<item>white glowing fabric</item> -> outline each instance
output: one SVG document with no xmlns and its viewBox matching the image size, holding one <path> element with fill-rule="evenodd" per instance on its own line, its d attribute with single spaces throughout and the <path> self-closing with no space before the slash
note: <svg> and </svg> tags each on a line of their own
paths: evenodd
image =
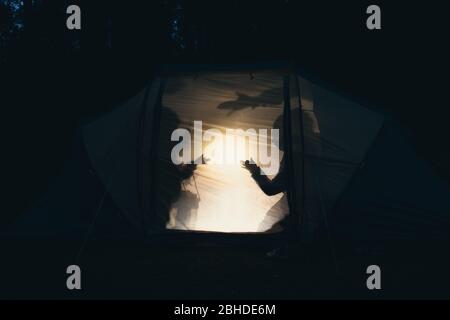
<svg viewBox="0 0 450 320">
<path fill-rule="evenodd" d="M 185 181 L 179 198 L 171 207 L 169 229 L 230 232 L 260 232 L 267 231 L 289 212 L 286 198 L 283 193 L 273 196 L 268 196 L 262 192 L 251 176 L 249 172 L 241 167 L 238 160 L 246 160 L 247 156 L 237 153 L 238 149 L 225 144 L 224 157 L 236 157 L 232 164 L 214 164 L 214 142 L 208 145 L 205 141 L 203 155 L 213 163 L 199 165 L 192 178 Z M 257 132 L 261 129 L 272 129 L 275 122 L 283 113 L 283 79 L 281 75 L 255 74 L 253 79 L 247 74 L 242 74 L 209 75 L 169 78 L 166 84 L 167 91 L 163 96 L 163 107 L 168 108 L 178 116 L 181 127 L 189 129 L 193 133 L 193 121 L 203 121 L 203 130 L 212 128 L 219 129 L 225 134 L 225 129 L 253 129 Z M 163 116 L 161 120 L 161 132 L 174 125 L 167 123 Z M 268 148 L 267 143 L 260 142 L 258 148 Z M 161 180 L 164 184 L 163 174 L 160 170 Z M 246 147 L 248 153 L 248 143 Z"/>
</svg>

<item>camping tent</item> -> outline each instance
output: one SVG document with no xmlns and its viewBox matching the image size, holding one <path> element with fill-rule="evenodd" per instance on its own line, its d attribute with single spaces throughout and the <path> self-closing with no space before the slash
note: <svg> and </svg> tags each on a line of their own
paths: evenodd
<svg viewBox="0 0 450 320">
<path fill-rule="evenodd" d="M 157 78 L 129 102 L 84 128 L 84 141 L 94 169 L 104 183 L 105 187 L 133 225 L 148 232 L 159 232 L 162 220 L 167 229 L 224 232 L 275 232 L 282 229 L 278 223 L 285 218 L 284 227 L 300 228 L 305 232 L 313 232 L 325 222 L 328 214 L 361 164 L 366 154 L 383 125 L 383 116 L 323 89 L 298 76 L 284 70 L 263 70 L 250 72 L 231 71 L 170 73 Z M 263 193 L 253 179 L 239 164 L 199 164 L 191 177 L 182 182 L 176 196 L 172 196 L 174 185 L 173 173 L 168 168 L 170 161 L 168 151 L 173 130 L 180 127 L 186 128 L 194 136 L 194 121 L 203 121 L 203 132 L 212 128 L 221 130 L 232 129 L 254 130 L 280 128 L 282 145 L 279 149 L 285 164 L 283 168 L 287 176 L 285 192 L 269 196 Z M 207 158 L 211 158 L 210 145 L 204 145 Z M 224 151 L 226 157 L 234 151 L 227 146 Z M 169 213 L 167 218 L 157 217 Z M 259 143 L 258 149 L 266 147 Z"/>
<path fill-rule="evenodd" d="M 90 219 L 81 219 L 87 206 L 69 207 L 67 203 L 83 202 L 87 196 L 59 195 L 47 195 L 44 205 L 34 209 L 31 215 L 24 215 L 26 230 L 46 236 L 68 234 L 63 225 L 70 225 L 71 233 L 83 237 L 91 226 L 113 216 L 105 206 L 105 197 L 109 198 L 119 213 L 121 223 L 126 223 L 134 232 L 146 235 L 179 232 L 197 232 L 263 234 L 294 230 L 308 238 L 323 227 L 334 230 L 336 235 L 355 238 L 371 238 L 414 237 L 431 234 L 441 238 L 447 237 L 450 208 L 450 189 L 447 183 L 435 175 L 426 163 L 416 155 L 400 126 L 383 113 L 372 110 L 321 87 L 290 70 L 282 69 L 249 69 L 191 70 L 172 68 L 162 72 L 134 97 L 109 113 L 81 128 L 81 148 L 86 151 L 87 168 L 98 180 L 103 192 L 92 203 Z M 280 130 L 279 151 L 284 177 L 284 192 L 267 196 L 239 163 L 215 163 L 219 148 L 211 141 L 201 141 L 204 159 L 182 180 L 171 157 L 173 148 L 172 134 L 176 129 L 185 128 L 195 141 L 195 121 L 203 121 L 202 135 L 209 129 L 217 129 L 221 132 L 231 129 Z M 258 150 L 277 144 L 270 139 L 258 143 Z M 233 156 L 235 161 L 248 159 L 248 143 L 244 154 Z M 237 149 L 225 147 L 224 154 L 235 154 Z M 57 198 L 61 202 L 52 208 L 47 204 Z M 119 236 L 116 231 L 109 236 Z M 65 188 L 57 187 L 58 192 Z"/>
</svg>

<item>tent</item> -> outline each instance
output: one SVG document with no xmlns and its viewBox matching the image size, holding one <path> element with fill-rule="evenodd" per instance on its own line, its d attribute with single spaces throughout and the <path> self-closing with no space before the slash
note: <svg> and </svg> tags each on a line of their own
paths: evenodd
<svg viewBox="0 0 450 320">
<path fill-rule="evenodd" d="M 99 194 L 88 219 L 80 219 L 81 213 L 73 209 L 74 220 L 59 210 L 55 219 L 46 208 L 47 221 L 71 221 L 72 231 L 82 236 L 101 219 L 108 219 L 112 216 L 103 203 L 107 196 L 117 209 L 121 224 L 129 225 L 131 232 L 145 236 L 180 233 L 232 235 L 239 234 L 254 235 L 277 234 L 293 231 L 308 240 L 322 229 L 333 230 L 336 236 L 362 238 L 418 237 L 429 233 L 445 239 L 450 221 L 449 185 L 430 170 L 427 163 L 417 156 L 400 126 L 388 115 L 365 107 L 311 82 L 290 69 L 276 68 L 239 68 L 193 69 L 176 67 L 165 69 L 134 97 L 109 113 L 81 128 L 81 144 L 86 153 L 88 169 L 98 180 L 103 192 Z M 222 147 L 215 145 L 215 139 L 204 140 L 204 134 L 209 128 L 224 132 L 228 129 L 259 133 L 279 129 L 280 137 L 277 150 L 285 179 L 283 192 L 272 195 L 265 194 L 247 171 L 237 162 L 223 163 L 214 161 Z M 195 144 L 195 121 L 202 121 L 202 159 L 183 180 L 171 157 L 174 144 L 172 133 L 181 128 L 187 130 Z M 248 160 L 249 142 L 240 157 L 225 144 L 222 155 L 234 154 L 234 160 Z M 258 140 L 258 150 L 276 145 L 271 136 L 264 142 Z M 63 230 L 60 225 L 53 225 L 53 229 Z M 34 222 L 30 228 L 40 230 Z M 191 159 L 198 161 L 198 154 Z M 122 231 L 114 231 L 115 237 Z"/>
<path fill-rule="evenodd" d="M 223 232 L 273 232 L 281 229 L 277 222 L 284 219 L 291 220 L 283 226 L 305 225 L 307 230 L 316 228 L 341 194 L 363 159 L 382 126 L 383 119 L 381 115 L 338 97 L 313 85 L 300 77 L 281 71 L 262 71 L 251 72 L 204 72 L 188 74 L 171 74 L 157 78 L 146 88 L 129 102 L 103 118 L 87 126 L 83 131 L 86 147 L 93 166 L 109 192 L 133 225 L 150 233 L 162 225 L 168 229 Z M 221 130 L 232 129 L 271 129 L 280 117 L 284 146 L 279 148 L 285 161 L 284 170 L 289 171 L 285 192 L 269 196 L 263 193 L 253 179 L 238 163 L 226 164 L 199 164 L 191 177 L 181 182 L 181 190 L 176 186 L 178 182 L 170 168 L 169 149 L 171 133 L 179 127 L 187 128 L 194 135 L 194 121 L 202 121 L 204 133 L 208 127 Z M 227 146 L 223 152 L 227 156 L 234 151 Z M 204 146 L 207 154 L 209 145 Z M 168 213 L 169 217 L 160 217 Z"/>
</svg>

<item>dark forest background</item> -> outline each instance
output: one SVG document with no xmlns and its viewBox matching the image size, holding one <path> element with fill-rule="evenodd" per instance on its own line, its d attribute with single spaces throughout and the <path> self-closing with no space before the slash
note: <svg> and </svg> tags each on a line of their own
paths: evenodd
<svg viewBox="0 0 450 320">
<path fill-rule="evenodd" d="M 192 1 L 176 0 L 132 1 L 0 0 L 0 101 L 3 137 L 1 155 L 5 162 L 2 180 L 7 189 L 0 221 L 2 225 L 31 205 L 61 170 L 70 152 L 73 135 L 80 123 L 111 109 L 137 92 L 148 82 L 161 63 L 231 63 L 284 62 L 293 63 L 309 78 L 367 105 L 392 110 L 408 129 L 420 155 L 432 163 L 438 174 L 450 177 L 449 124 L 448 100 L 441 99 L 439 93 L 446 93 L 447 76 L 440 58 L 445 58 L 447 37 L 445 11 L 441 4 L 406 1 L 375 1 L 382 9 L 382 30 L 370 31 L 365 28 L 366 9 L 373 1 L 220 0 L 216 1 L 196 0 Z M 66 7 L 76 3 L 82 8 L 82 31 L 69 31 L 66 27 Z"/>
</svg>

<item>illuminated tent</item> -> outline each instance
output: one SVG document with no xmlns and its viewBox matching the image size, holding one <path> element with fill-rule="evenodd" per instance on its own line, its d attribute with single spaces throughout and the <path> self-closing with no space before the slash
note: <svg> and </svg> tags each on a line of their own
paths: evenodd
<svg viewBox="0 0 450 320">
<path fill-rule="evenodd" d="M 436 175 L 427 163 L 417 155 L 404 130 L 390 117 L 383 113 L 369 109 L 313 83 L 289 70 L 273 70 L 241 69 L 191 72 L 174 68 L 164 71 L 128 102 L 81 128 L 78 157 L 61 183 L 57 184 L 11 232 L 15 234 L 82 238 L 103 226 L 107 237 L 125 237 L 129 234 L 142 235 L 207 233 L 215 235 L 232 234 L 285 234 L 284 230 L 293 230 L 308 240 L 320 230 L 332 231 L 333 236 L 353 240 L 376 239 L 448 238 L 450 203 L 450 189 L 446 181 Z M 279 160 L 285 174 L 284 192 L 273 195 L 265 194 L 239 162 L 221 164 L 214 163 L 218 144 L 201 142 L 206 164 L 198 164 L 192 175 L 179 179 L 170 155 L 173 144 L 170 134 L 181 127 L 192 133 L 194 121 L 202 121 L 203 131 L 214 128 L 224 133 L 228 129 L 280 129 Z M 249 158 L 226 146 L 222 151 L 238 160 Z M 272 146 L 272 140 L 258 141 L 258 148 Z"/>
<path fill-rule="evenodd" d="M 84 128 L 84 140 L 94 170 L 126 217 L 137 229 L 149 233 L 170 230 L 246 233 L 265 232 L 277 232 L 290 227 L 307 232 L 315 230 L 326 222 L 326 217 L 359 167 L 383 124 L 383 116 L 321 88 L 290 72 L 276 71 L 235 72 L 231 71 L 184 73 L 171 72 L 157 78 L 129 102 Z M 202 121 L 204 130 L 214 128 L 224 132 L 228 129 L 267 129 L 280 128 L 281 141 L 280 152 L 287 178 L 285 192 L 270 196 L 263 193 L 251 176 L 239 163 L 228 164 L 199 164 L 191 177 L 178 184 L 170 168 L 169 146 L 172 131 L 177 128 L 186 128 L 194 135 L 193 121 Z M 215 147 L 211 144 L 204 144 L 205 159 L 215 158 L 208 150 Z M 226 146 L 224 152 L 226 156 L 236 151 Z M 258 148 L 267 147 L 259 144 Z"/>
</svg>

